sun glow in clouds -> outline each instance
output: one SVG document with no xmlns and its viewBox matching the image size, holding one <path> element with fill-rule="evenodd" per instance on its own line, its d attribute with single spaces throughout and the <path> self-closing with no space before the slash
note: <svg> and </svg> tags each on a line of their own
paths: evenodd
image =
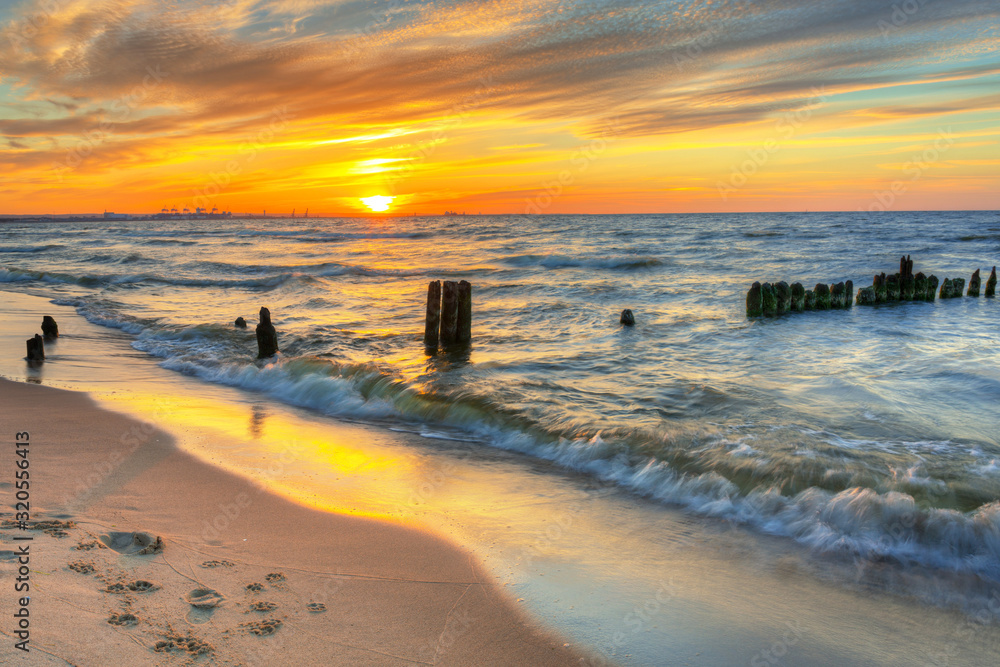
<svg viewBox="0 0 1000 667">
<path fill-rule="evenodd" d="M 388 210 L 391 203 L 395 197 L 389 196 L 378 195 L 360 199 L 369 209 L 375 212 L 383 212 Z"/>
</svg>

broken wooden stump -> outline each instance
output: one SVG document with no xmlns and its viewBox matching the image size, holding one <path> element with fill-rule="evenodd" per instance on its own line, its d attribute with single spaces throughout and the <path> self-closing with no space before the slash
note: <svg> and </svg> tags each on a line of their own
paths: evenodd
<svg viewBox="0 0 1000 667">
<path fill-rule="evenodd" d="M 32 338 L 26 340 L 27 355 L 26 357 L 28 361 L 45 361 L 44 344 L 44 340 L 42 336 L 36 333 Z"/>
<path fill-rule="evenodd" d="M 631 327 L 635 325 L 635 320 L 633 312 L 629 309 L 625 309 L 621 312 L 620 319 L 620 324 Z"/>
<path fill-rule="evenodd" d="M 471 318 L 472 314 L 471 291 L 471 284 L 467 281 L 463 280 L 458 283 L 457 290 L 457 311 L 456 334 L 456 343 L 461 344 L 467 344 L 471 342 Z"/>
<path fill-rule="evenodd" d="M 273 357 L 278 351 L 277 337 L 275 328 L 271 322 L 271 316 L 269 310 L 265 307 L 261 307 L 259 314 L 259 322 L 255 331 L 259 350 L 258 359 Z"/>
<path fill-rule="evenodd" d="M 424 341 L 425 346 L 432 348 L 438 347 L 441 313 L 441 281 L 431 281 L 428 286 L 428 293 L 426 307 L 426 311 Z"/>
<path fill-rule="evenodd" d="M 789 285 L 785 281 L 781 281 L 772 286 L 774 287 L 776 306 L 776 314 L 779 315 L 785 314 L 791 310 L 791 290 Z"/>
<path fill-rule="evenodd" d="M 457 283 L 450 281 L 444 281 L 442 287 L 441 311 L 440 334 L 440 344 L 444 346 L 452 345 L 456 342 L 457 332 L 458 304 Z"/>
<path fill-rule="evenodd" d="M 754 282 L 748 291 L 746 299 L 746 309 L 747 317 L 759 317 L 763 315 L 762 294 L 762 286 L 760 282 Z"/>
<path fill-rule="evenodd" d="M 815 297 L 815 310 L 829 310 L 831 307 L 831 295 L 829 285 L 820 283 L 815 286 L 813 290 Z"/>
<path fill-rule="evenodd" d="M 792 283 L 792 294 L 791 311 L 794 313 L 800 313 L 806 309 L 806 288 L 802 287 L 802 283 Z"/>
<path fill-rule="evenodd" d="M 243 317 L 239 317 L 235 319 L 234 325 L 235 327 L 244 329 L 247 328 L 247 324 L 244 318 Z"/>
<path fill-rule="evenodd" d="M 971 277 L 968 285 L 967 296 L 974 297 L 979 297 L 980 293 L 981 283 L 980 270 L 977 268 Z"/>
<path fill-rule="evenodd" d="M 940 299 L 956 298 L 963 296 L 965 286 L 965 282 L 964 278 L 946 279 L 941 284 L 939 296 Z"/>
<path fill-rule="evenodd" d="M 435 349 L 439 346 L 448 346 L 471 343 L 472 287 L 468 281 L 463 280 L 457 283 L 453 281 L 431 281 L 428 286 L 424 338 L 425 346 L 429 349 Z"/>
<path fill-rule="evenodd" d="M 994 266 L 990 275 L 986 283 L 985 289 L 984 296 L 989 297 L 994 297 L 997 283 L 996 267 Z"/>
<path fill-rule="evenodd" d="M 45 315 L 41 325 L 42 332 L 45 339 L 53 339 L 59 337 L 58 325 L 52 316 Z"/>
</svg>

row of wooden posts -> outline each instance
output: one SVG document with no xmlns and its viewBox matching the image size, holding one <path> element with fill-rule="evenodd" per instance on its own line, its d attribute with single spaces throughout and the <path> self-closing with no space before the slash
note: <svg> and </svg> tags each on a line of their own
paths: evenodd
<svg viewBox="0 0 1000 667">
<path fill-rule="evenodd" d="M 972 274 L 966 291 L 964 278 L 945 279 L 941 281 L 934 275 L 926 276 L 922 273 L 913 274 L 913 261 L 908 255 L 900 258 L 899 272 L 889 275 L 883 273 L 874 276 L 872 286 L 859 288 L 856 296 L 852 294 L 853 283 L 849 281 L 830 286 L 819 284 L 812 290 L 805 290 L 799 282 L 789 286 L 785 281 L 772 284 L 755 282 L 748 291 L 746 299 L 747 317 L 776 316 L 789 312 L 850 308 L 852 304 L 869 305 L 899 301 L 913 301 L 956 298 L 965 295 L 979 298 L 982 285 L 979 268 Z M 997 283 L 996 267 L 994 266 L 983 291 L 986 297 L 995 297 Z"/>
<path fill-rule="evenodd" d="M 26 340 L 27 358 L 30 361 L 44 361 L 45 357 L 44 343 L 55 339 L 59 337 L 58 325 L 52 316 L 45 315 L 41 327 L 43 333 L 40 335 L 36 333 L 33 337 Z"/>
<path fill-rule="evenodd" d="M 464 280 L 458 282 L 437 280 L 429 283 L 428 288 L 424 337 L 425 347 L 436 350 L 439 345 L 447 347 L 471 343 L 472 293 L 471 284 Z M 259 315 L 259 323 L 255 330 L 258 346 L 258 358 L 269 358 L 278 352 L 277 333 L 271 321 L 270 311 L 265 307 L 261 307 Z M 238 317 L 234 325 L 245 329 L 247 325 L 243 317 Z"/>
</svg>

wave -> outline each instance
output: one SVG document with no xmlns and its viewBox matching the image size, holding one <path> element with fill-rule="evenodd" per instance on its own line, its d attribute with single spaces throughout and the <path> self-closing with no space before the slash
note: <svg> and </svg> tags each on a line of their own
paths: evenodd
<svg viewBox="0 0 1000 667">
<path fill-rule="evenodd" d="M 34 281 L 49 283 L 74 284 L 87 287 L 102 287 L 118 285 L 127 285 L 146 282 L 185 287 L 221 287 L 225 288 L 238 287 L 269 289 L 277 287 L 293 279 L 309 277 L 287 273 L 251 279 L 239 279 L 231 280 L 212 278 L 191 278 L 169 277 L 156 274 L 121 274 L 76 275 L 63 273 L 0 268 L 0 282 L 11 282 Z"/>
<path fill-rule="evenodd" d="M 47 244 L 49 245 L 33 246 L 20 246 L 0 248 L 0 253 L 36 253 L 63 248 L 64 246 L 56 244 Z"/>
<path fill-rule="evenodd" d="M 1000 502 L 988 503 L 969 513 L 920 506 L 912 495 L 894 490 L 882 492 L 855 486 L 835 492 L 812 486 L 794 495 L 783 495 L 776 486 L 761 486 L 746 492 L 718 472 L 684 473 L 663 460 L 640 453 L 641 448 L 621 439 L 559 437 L 493 406 L 488 400 L 468 395 L 445 395 L 419 390 L 371 365 L 343 365 L 316 358 L 279 356 L 269 362 L 234 361 L 234 354 L 252 354 L 252 337 L 216 325 L 175 329 L 164 329 L 88 314 L 89 320 L 138 334 L 133 347 L 162 359 L 161 366 L 214 383 L 262 392 L 291 405 L 308 408 L 333 417 L 383 420 L 402 419 L 423 425 L 460 429 L 473 439 L 549 461 L 660 502 L 681 506 L 696 514 L 728 520 L 800 542 L 815 552 L 925 566 L 973 574 L 1000 582 Z M 912 484 L 942 485 L 910 469 L 900 474 Z M 738 458 L 753 457 L 756 452 L 744 443 L 735 443 L 730 453 Z"/>
<path fill-rule="evenodd" d="M 241 264 L 222 262 L 214 262 L 206 263 L 200 262 L 188 266 L 204 269 L 208 268 L 221 271 L 240 273 L 248 273 L 289 272 L 295 275 L 309 275 L 319 277 L 333 277 L 345 275 L 366 276 L 402 276 L 423 275 L 426 271 L 422 269 L 389 269 L 377 268 L 333 262 L 323 262 L 312 264 L 289 265 L 285 264 Z"/>
<path fill-rule="evenodd" d="M 542 255 L 527 254 L 504 257 L 501 261 L 508 265 L 521 268 L 535 266 L 550 269 L 573 268 L 585 268 L 619 270 L 636 270 L 656 267 L 664 265 L 663 260 L 653 257 L 632 256 L 610 257 L 572 257 L 558 254 Z"/>
</svg>

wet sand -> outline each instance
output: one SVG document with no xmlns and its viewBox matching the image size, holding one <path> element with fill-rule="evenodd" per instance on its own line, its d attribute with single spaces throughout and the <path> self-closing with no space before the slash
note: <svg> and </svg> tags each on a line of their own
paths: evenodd
<svg viewBox="0 0 1000 667">
<path fill-rule="evenodd" d="M 272 494 L 248 479 L 225 472 L 179 450 L 170 435 L 149 424 L 98 408 L 86 394 L 0 379 L 1 426 L 11 441 L 15 432 L 30 432 L 29 459 L 31 522 L 41 529 L 23 530 L 7 522 L 0 531 L 0 570 L 8 583 L 18 568 L 16 550 L 26 543 L 30 550 L 30 664 L 120 665 L 136 663 L 179 664 L 191 656 L 197 664 L 242 665 L 404 665 L 566 665 L 579 663 L 579 656 L 559 638 L 535 626 L 491 583 L 470 553 L 427 532 L 389 522 L 310 509 Z M 3 662 L 18 656 L 10 613 L 17 601 L 12 590 L 4 592 Z M 13 504 L 13 467 L 0 486 Z"/>
</svg>

